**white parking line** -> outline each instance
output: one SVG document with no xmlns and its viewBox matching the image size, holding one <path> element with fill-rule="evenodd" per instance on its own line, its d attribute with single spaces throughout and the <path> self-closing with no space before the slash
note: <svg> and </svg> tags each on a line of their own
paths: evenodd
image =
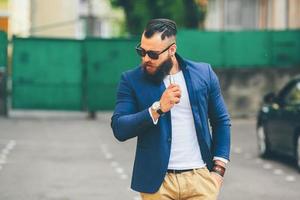
<svg viewBox="0 0 300 200">
<path fill-rule="evenodd" d="M 263 168 L 266 169 L 272 169 L 273 167 L 271 164 L 267 163 L 263 165 Z"/>
<path fill-rule="evenodd" d="M 128 179 L 128 175 L 125 174 L 121 174 L 120 178 L 121 176 L 121 179 L 126 180 L 124 179 Z"/>
<path fill-rule="evenodd" d="M 124 172 L 123 168 L 119 167 L 116 167 L 115 170 L 117 173 L 122 174 Z"/>
<path fill-rule="evenodd" d="M 293 176 L 289 175 L 290 176 L 286 176 L 285 180 L 289 182 L 293 182 L 297 179 Z"/>
<path fill-rule="evenodd" d="M 3 165 L 7 163 L 7 157 L 11 151 L 15 147 L 16 143 L 16 141 L 14 140 L 10 140 L 7 144 L 4 149 L 1 150 L 0 159 L 0 170 L 4 169 L 3 168 L 2 164 Z"/>
<path fill-rule="evenodd" d="M 113 158 L 112 154 L 108 153 L 106 153 L 105 156 L 106 160 L 107 158 L 108 160 Z"/>
<path fill-rule="evenodd" d="M 110 164 L 114 169 L 117 174 L 119 174 L 119 178 L 123 180 L 124 180 L 128 179 L 128 175 L 126 174 L 124 169 L 121 167 L 120 166 L 118 162 L 113 160 L 113 156 L 112 153 L 110 153 L 108 149 L 106 144 L 102 144 L 101 147 L 102 152 L 104 155 L 106 159 L 111 160 Z"/>
<path fill-rule="evenodd" d="M 6 148 L 10 150 L 12 150 L 16 144 L 16 141 L 14 140 L 9 140 L 11 141 L 7 144 Z"/>
<path fill-rule="evenodd" d="M 272 169 L 274 168 L 272 164 L 268 163 L 262 159 L 261 158 L 257 158 L 249 153 L 244 153 L 243 156 L 244 159 L 248 160 L 252 160 L 251 157 L 255 163 L 260 165 L 261 164 L 263 169 L 270 170 L 271 170 L 274 175 L 279 176 L 283 175 L 285 174 L 284 170 L 283 170 L 279 168 Z M 288 175 L 284 176 L 285 181 L 290 182 L 294 182 L 296 181 L 296 177 L 291 175 Z M 242 153 L 242 149 L 241 149 L 238 147 L 234 148 L 233 149 L 234 153 L 235 153 L 239 154 Z"/>
<path fill-rule="evenodd" d="M 284 172 L 280 169 L 276 169 L 272 172 L 276 175 L 282 175 L 283 173 Z"/>
<path fill-rule="evenodd" d="M 112 161 L 111 164 L 112 167 L 115 167 L 119 165 L 118 162 L 114 161 Z"/>
<path fill-rule="evenodd" d="M 0 165 L 7 163 L 6 162 L 6 155 L 0 154 Z"/>
<path fill-rule="evenodd" d="M 2 149 L 2 154 L 5 155 L 9 154 L 10 152 L 10 150 L 6 148 L 4 149 Z"/>
</svg>

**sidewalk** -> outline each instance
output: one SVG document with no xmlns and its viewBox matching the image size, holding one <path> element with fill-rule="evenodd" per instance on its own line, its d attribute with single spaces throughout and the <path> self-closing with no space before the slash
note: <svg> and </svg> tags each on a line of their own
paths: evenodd
<svg viewBox="0 0 300 200">
<path fill-rule="evenodd" d="M 113 161 L 115 156 L 119 156 L 111 154 L 111 148 L 116 152 L 123 151 L 122 146 L 116 144 L 112 138 L 113 136 L 108 123 L 111 113 L 102 113 L 97 120 L 87 120 L 87 113 L 44 112 L 20 112 L 11 112 L 9 119 L 0 118 L 0 151 L 5 151 L 5 163 L 1 163 L 0 178 L 0 199 L 11 200 L 40 200 L 44 199 L 67 200 L 92 200 L 101 199 L 110 200 L 127 199 L 131 200 L 136 199 L 137 193 L 133 192 L 129 189 L 130 183 L 131 164 L 132 155 L 118 160 L 124 160 L 127 165 L 122 168 L 120 163 Z M 14 147 L 7 152 L 7 145 L 14 143 Z"/>
</svg>

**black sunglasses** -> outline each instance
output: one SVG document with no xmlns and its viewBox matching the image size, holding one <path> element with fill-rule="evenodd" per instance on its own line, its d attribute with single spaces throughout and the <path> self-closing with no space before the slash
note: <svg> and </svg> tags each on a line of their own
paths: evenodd
<svg viewBox="0 0 300 200">
<path fill-rule="evenodd" d="M 156 59 L 155 60 L 159 58 L 159 55 L 163 53 L 169 49 L 173 44 L 176 44 L 174 43 L 173 43 L 166 48 L 160 52 L 154 51 L 151 50 L 147 51 L 139 46 L 141 45 L 140 43 L 135 47 L 137 48 L 135 48 L 138 55 L 142 57 L 145 57 L 147 53 L 147 55 L 152 59 Z"/>
</svg>

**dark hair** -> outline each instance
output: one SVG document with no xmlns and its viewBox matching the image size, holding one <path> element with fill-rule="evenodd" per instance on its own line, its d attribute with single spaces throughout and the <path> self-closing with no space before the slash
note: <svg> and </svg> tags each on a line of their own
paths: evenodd
<svg viewBox="0 0 300 200">
<path fill-rule="evenodd" d="M 159 19 L 153 19 L 148 22 L 144 31 L 144 34 L 146 38 L 151 38 L 154 34 L 155 33 L 162 33 L 161 38 L 163 40 L 166 38 L 164 37 L 176 36 L 177 30 L 176 23 L 173 21 L 168 19 L 164 19 L 163 18 Z"/>
</svg>

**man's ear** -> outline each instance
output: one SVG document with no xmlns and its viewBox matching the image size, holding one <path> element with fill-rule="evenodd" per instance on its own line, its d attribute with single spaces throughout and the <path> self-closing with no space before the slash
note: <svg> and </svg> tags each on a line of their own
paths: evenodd
<svg viewBox="0 0 300 200">
<path fill-rule="evenodd" d="M 176 44 L 175 44 L 171 46 L 170 49 L 170 55 L 173 56 L 175 55 L 177 48 Z"/>
</svg>

